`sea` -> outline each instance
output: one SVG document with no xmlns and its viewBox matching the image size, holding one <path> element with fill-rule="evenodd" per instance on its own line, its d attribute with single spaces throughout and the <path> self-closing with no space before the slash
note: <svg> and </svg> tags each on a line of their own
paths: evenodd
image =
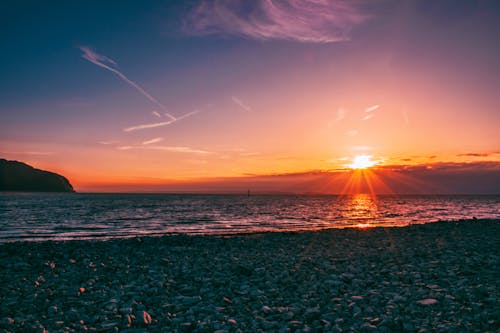
<svg viewBox="0 0 500 333">
<path fill-rule="evenodd" d="M 364 228 L 379 226 L 406 226 L 412 224 L 429 223 L 442 220 L 479 219 L 500 219 L 500 195 L 385 195 L 375 196 L 364 194 L 342 196 L 324 195 L 234 195 L 174 194 L 101 194 L 79 193 L 0 193 L 0 242 L 61 240 L 122 238 L 143 235 L 185 234 L 192 235 L 221 235 L 266 232 L 295 231 L 353 227 Z"/>
</svg>

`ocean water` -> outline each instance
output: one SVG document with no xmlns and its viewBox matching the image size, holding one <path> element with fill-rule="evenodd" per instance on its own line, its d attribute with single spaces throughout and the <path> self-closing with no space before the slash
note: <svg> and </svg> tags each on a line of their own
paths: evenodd
<svg viewBox="0 0 500 333">
<path fill-rule="evenodd" d="M 226 234 L 299 230 L 312 230 L 332 228 L 381 226 L 402 226 L 415 223 L 427 223 L 442 220 L 452 220 L 478 218 L 500 219 L 500 196 L 381 196 L 373 197 L 369 195 L 336 196 L 306 195 L 218 195 L 156 194 L 76 194 L 72 193 L 58 194 L 36 193 L 0 193 L 0 242 L 20 240 L 39 241 L 53 239 L 100 239 L 141 235 L 182 234 Z"/>
</svg>

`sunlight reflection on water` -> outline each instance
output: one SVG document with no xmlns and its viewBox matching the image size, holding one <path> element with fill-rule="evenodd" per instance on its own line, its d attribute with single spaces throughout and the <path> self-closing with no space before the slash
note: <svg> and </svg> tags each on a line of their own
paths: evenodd
<svg viewBox="0 0 500 333">
<path fill-rule="evenodd" d="M 451 220 L 477 218 L 500 218 L 500 196 L 373 196 L 366 194 L 343 196 L 299 195 L 257 195 L 248 197 L 244 195 L 183 195 L 161 194 L 16 194 L 2 193 L 0 197 L 0 242 L 9 240 L 80 239 L 103 239 L 113 237 L 129 237 L 137 235 L 157 235 L 169 233 L 200 234 L 226 234 L 294 230 L 312 230 L 328 228 L 386 226 L 400 226 L 415 223 L 425 223 L 440 220 Z"/>
</svg>

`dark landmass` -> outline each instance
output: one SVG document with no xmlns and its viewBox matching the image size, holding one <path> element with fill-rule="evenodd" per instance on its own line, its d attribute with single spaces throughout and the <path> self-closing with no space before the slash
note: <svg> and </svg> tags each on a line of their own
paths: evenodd
<svg viewBox="0 0 500 333">
<path fill-rule="evenodd" d="M 0 159 L 0 191 L 12 191 L 35 192 L 75 192 L 69 181 L 64 177 L 55 173 L 34 168 L 24 163 L 16 161 L 9 161 L 4 159 Z"/>
<path fill-rule="evenodd" d="M 500 220 L 471 220 L 458 222 L 442 222 L 398 228 L 349 229 L 312 232 L 273 233 L 231 236 L 176 236 L 146 237 L 100 241 L 75 241 L 17 242 L 0 244 L 0 328 L 13 332 L 93 332 L 326 332 L 498 332 L 500 328 L 500 289 L 497 284 L 500 273 Z"/>
</svg>

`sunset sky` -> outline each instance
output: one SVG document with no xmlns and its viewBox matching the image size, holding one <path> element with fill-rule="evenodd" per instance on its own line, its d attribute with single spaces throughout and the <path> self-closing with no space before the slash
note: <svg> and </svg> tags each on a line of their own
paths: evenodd
<svg viewBox="0 0 500 333">
<path fill-rule="evenodd" d="M 457 175 L 474 175 L 493 192 L 499 189 L 500 154 L 500 1 L 419 0 L 415 1 L 367 0 L 216 1 L 32 1 L 9 1 L 0 3 L 0 157 L 64 174 L 78 191 L 188 191 L 197 189 L 239 191 L 262 181 L 270 185 L 260 190 L 338 193 L 339 185 L 327 188 L 334 177 L 347 177 L 355 171 L 346 171 L 358 155 L 367 155 L 391 188 L 390 173 L 414 179 L 413 188 L 451 176 L 444 184 L 436 184 L 439 193 L 468 191 L 457 186 Z"/>
</svg>

